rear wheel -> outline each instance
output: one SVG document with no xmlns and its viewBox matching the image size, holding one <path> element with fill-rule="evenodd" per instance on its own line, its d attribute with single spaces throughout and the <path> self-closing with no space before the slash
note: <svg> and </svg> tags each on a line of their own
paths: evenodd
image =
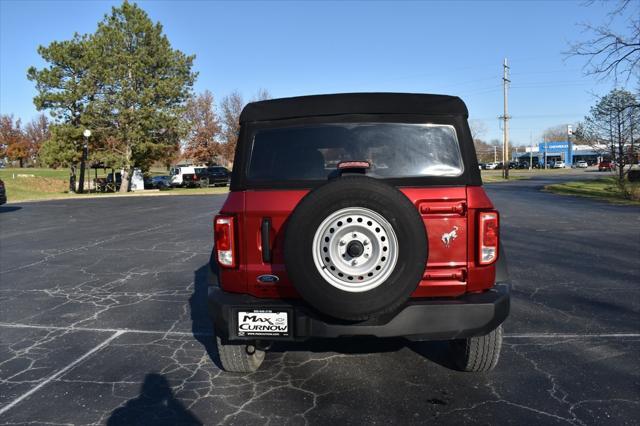
<svg viewBox="0 0 640 426">
<path fill-rule="evenodd" d="M 262 363 L 265 357 L 265 351 L 259 349 L 253 344 L 236 344 L 228 342 L 226 339 L 216 336 L 216 341 L 218 353 L 222 368 L 228 372 L 239 372 L 246 373 L 256 371 Z"/>
<path fill-rule="evenodd" d="M 503 337 L 502 326 L 500 326 L 490 333 L 484 336 L 455 340 L 450 343 L 451 352 L 455 366 L 458 370 L 468 372 L 485 372 L 493 370 L 496 366 L 499 359 Z"/>
</svg>

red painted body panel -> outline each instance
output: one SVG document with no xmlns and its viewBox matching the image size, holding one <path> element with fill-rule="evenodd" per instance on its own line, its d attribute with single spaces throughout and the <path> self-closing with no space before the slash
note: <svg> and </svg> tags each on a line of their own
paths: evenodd
<svg viewBox="0 0 640 426">
<path fill-rule="evenodd" d="M 435 297 L 458 296 L 468 291 L 480 291 L 494 286 L 495 266 L 476 266 L 476 218 L 478 210 L 494 208 L 481 187 L 459 187 L 399 188 L 421 213 L 428 234 L 429 254 L 423 277 L 412 297 Z M 231 192 L 220 213 L 235 215 L 237 225 L 238 268 L 233 269 L 221 268 L 220 282 L 223 289 L 230 292 L 247 293 L 257 297 L 270 298 L 299 298 L 286 273 L 283 256 L 284 230 L 288 216 L 308 191 L 304 190 L 266 190 L 257 191 Z M 262 261 L 261 222 L 266 217 L 271 218 L 271 240 L 272 260 L 270 264 Z M 279 279 L 277 283 L 260 283 L 257 278 L 266 274 L 278 275 Z M 445 243 L 443 236 L 449 235 Z"/>
<path fill-rule="evenodd" d="M 469 257 L 467 262 L 468 274 L 468 279 L 467 292 L 479 292 L 490 288 L 494 285 L 496 273 L 495 263 L 490 265 L 482 266 L 478 265 L 477 237 L 468 242 L 468 249 Z M 478 230 L 478 212 L 485 210 L 492 210 L 495 208 L 482 187 L 471 186 L 466 188 L 467 194 L 467 200 L 469 208 L 469 232 L 473 235 L 477 236 Z"/>
</svg>

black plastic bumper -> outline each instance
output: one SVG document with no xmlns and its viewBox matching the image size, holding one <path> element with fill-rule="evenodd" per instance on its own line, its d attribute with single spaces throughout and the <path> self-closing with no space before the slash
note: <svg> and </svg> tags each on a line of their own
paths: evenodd
<svg viewBox="0 0 640 426">
<path fill-rule="evenodd" d="M 485 335 L 500 325 L 508 315 L 510 307 L 510 289 L 508 284 L 497 284 L 493 289 L 482 293 L 469 294 L 453 299 L 411 299 L 404 307 L 394 314 L 372 320 L 357 323 L 340 321 L 317 313 L 310 308 L 303 301 L 262 299 L 243 294 L 238 294 L 226 292 L 215 286 L 209 287 L 208 296 L 209 313 L 214 322 L 217 334 L 232 340 L 256 340 L 256 337 L 241 337 L 237 335 L 235 315 L 239 310 L 262 310 L 285 311 L 289 313 L 290 333 L 288 337 L 270 337 L 265 340 L 294 340 L 299 341 L 311 338 L 331 338 L 351 336 L 403 337 L 413 340 L 445 340 Z"/>
</svg>

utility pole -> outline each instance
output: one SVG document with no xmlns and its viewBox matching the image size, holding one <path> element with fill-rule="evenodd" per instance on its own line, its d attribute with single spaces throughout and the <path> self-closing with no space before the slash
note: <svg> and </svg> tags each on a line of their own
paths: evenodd
<svg viewBox="0 0 640 426">
<path fill-rule="evenodd" d="M 565 165 L 568 165 L 570 168 L 573 164 L 573 151 L 571 141 L 571 137 L 573 133 L 572 125 L 567 125 L 567 145 L 568 145 L 567 149 L 568 157 Z"/>
<path fill-rule="evenodd" d="M 494 163 L 497 163 L 497 147 L 498 146 L 494 145 Z"/>
<path fill-rule="evenodd" d="M 532 134 L 530 131 L 530 155 L 529 170 L 532 170 L 533 166 L 533 161 L 532 157 L 533 151 L 533 143 Z"/>
<path fill-rule="evenodd" d="M 509 160 L 508 156 L 509 148 L 509 135 L 508 120 L 511 118 L 508 114 L 508 86 L 510 82 L 509 75 L 509 71 L 510 69 L 508 65 L 507 58 L 505 58 L 503 65 L 503 84 L 504 106 L 504 113 L 502 117 L 500 117 L 503 121 L 503 179 L 509 179 Z"/>
</svg>

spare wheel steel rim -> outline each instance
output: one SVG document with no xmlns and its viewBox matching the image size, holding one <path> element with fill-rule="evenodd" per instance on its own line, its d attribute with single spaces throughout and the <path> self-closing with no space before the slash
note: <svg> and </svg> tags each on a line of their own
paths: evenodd
<svg viewBox="0 0 640 426">
<path fill-rule="evenodd" d="M 398 259 L 398 244 L 395 232 L 391 225 L 384 217 L 372 210 L 360 207 L 351 207 L 332 212 L 319 226 L 315 234 L 312 247 L 314 263 L 321 276 L 331 285 L 341 290 L 349 292 L 364 292 L 372 290 L 384 283 L 394 270 Z"/>
</svg>

